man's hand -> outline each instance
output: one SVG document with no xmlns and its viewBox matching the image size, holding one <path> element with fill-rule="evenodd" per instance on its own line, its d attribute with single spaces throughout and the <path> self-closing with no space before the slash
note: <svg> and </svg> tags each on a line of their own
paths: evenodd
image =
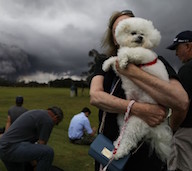
<svg viewBox="0 0 192 171">
<path fill-rule="evenodd" d="M 33 168 L 33 171 L 36 171 L 37 162 L 38 161 L 34 160 L 30 162 Z"/>
<path fill-rule="evenodd" d="M 93 130 L 92 135 L 93 136 L 94 136 L 97 130 L 96 127 L 92 127 L 92 132 Z"/>
</svg>

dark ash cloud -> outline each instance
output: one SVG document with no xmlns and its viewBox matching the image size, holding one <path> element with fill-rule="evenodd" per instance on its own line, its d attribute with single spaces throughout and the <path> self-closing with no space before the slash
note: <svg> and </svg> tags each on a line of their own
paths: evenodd
<svg viewBox="0 0 192 171">
<path fill-rule="evenodd" d="M 18 48 L 14 46 L 8 46 L 4 44 L 0 44 L 0 77 L 3 78 L 11 80 L 15 80 L 21 75 L 25 75 L 30 70 L 31 66 L 29 61 L 28 56 L 25 52 Z"/>
<path fill-rule="evenodd" d="M 158 54 L 164 56 L 176 70 L 181 64 L 175 56 L 175 53 L 165 49 L 172 41 L 176 34 L 183 30 L 192 29 L 191 16 L 191 12 L 192 0 L 163 0 L 159 1 L 149 0 L 131 0 L 127 1 L 121 0 L 99 0 L 95 1 L 85 0 L 80 1 L 78 0 L 35 0 L 31 1 L 21 0 L 7 0 L 9 1 L 0 0 L 0 43 L 6 44 L 10 47 L 13 46 L 23 50 L 29 56 L 21 55 L 11 56 L 7 58 L 0 56 L 0 76 L 4 77 L 26 79 L 24 80 L 43 78 L 43 74 L 46 79 L 52 77 L 71 75 L 80 76 L 84 71 L 88 71 L 88 64 L 92 59 L 88 56 L 88 52 L 92 49 L 96 49 L 102 53 L 102 49 L 100 47 L 100 42 L 106 28 L 108 20 L 113 11 L 128 9 L 132 9 L 136 16 L 152 20 L 154 24 L 162 34 L 162 40 L 160 45 L 156 50 Z"/>
</svg>

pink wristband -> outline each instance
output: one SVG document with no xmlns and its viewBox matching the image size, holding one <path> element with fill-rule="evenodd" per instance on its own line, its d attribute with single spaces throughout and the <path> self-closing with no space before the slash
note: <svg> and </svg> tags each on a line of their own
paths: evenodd
<svg viewBox="0 0 192 171">
<path fill-rule="evenodd" d="M 125 122 L 129 117 L 130 111 L 132 106 L 135 102 L 135 100 L 131 100 L 128 105 L 127 108 L 127 110 L 125 114 L 124 118 Z"/>
</svg>

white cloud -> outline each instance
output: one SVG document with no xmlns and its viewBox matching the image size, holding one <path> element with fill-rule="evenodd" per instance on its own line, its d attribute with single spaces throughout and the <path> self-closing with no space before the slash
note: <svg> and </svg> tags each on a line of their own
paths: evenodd
<svg viewBox="0 0 192 171">
<path fill-rule="evenodd" d="M 63 73 L 57 74 L 51 73 L 41 72 L 37 72 L 31 75 L 25 76 L 23 76 L 18 78 L 18 81 L 25 81 L 27 83 L 33 81 L 35 81 L 39 83 L 48 83 L 49 81 L 53 81 L 57 79 L 64 79 L 69 78 L 69 75 L 71 74 L 67 73 Z M 73 80 L 79 80 L 83 79 L 85 80 L 84 76 L 83 78 L 79 76 L 75 75 L 71 75 L 70 78 Z"/>
</svg>

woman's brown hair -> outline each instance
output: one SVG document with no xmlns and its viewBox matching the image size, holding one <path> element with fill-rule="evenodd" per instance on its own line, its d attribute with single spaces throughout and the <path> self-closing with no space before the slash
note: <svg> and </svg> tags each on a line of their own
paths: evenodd
<svg viewBox="0 0 192 171">
<path fill-rule="evenodd" d="M 118 47 L 119 46 L 115 45 L 113 38 L 113 35 L 112 31 L 113 25 L 117 18 L 123 15 L 126 15 L 130 17 L 134 17 L 134 15 L 132 11 L 128 10 L 124 10 L 120 12 L 117 11 L 113 13 L 109 20 L 108 27 L 106 31 L 102 40 L 102 46 L 105 50 L 105 54 L 108 56 L 106 57 L 115 56 L 117 55 L 117 51 Z"/>
</svg>

